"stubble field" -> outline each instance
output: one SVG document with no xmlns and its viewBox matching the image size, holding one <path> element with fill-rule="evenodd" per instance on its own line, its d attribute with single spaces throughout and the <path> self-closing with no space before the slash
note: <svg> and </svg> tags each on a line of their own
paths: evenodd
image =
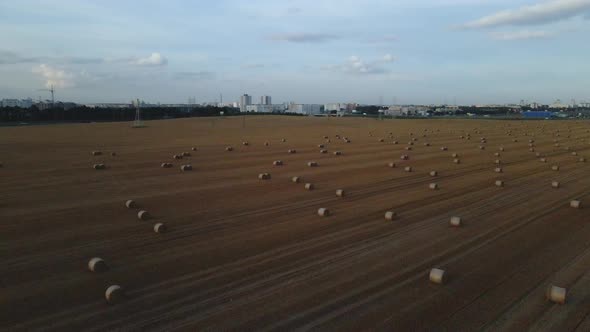
<svg viewBox="0 0 590 332">
<path fill-rule="evenodd" d="M 147 122 L 147 128 L 133 129 L 127 122 L 0 128 L 0 235 L 0 329 L 5 330 L 231 330 L 254 331 L 308 329 L 344 331 L 374 330 L 523 331 L 590 331 L 590 218 L 586 208 L 590 205 L 590 167 L 579 159 L 590 157 L 590 123 L 571 121 L 406 120 L 268 117 L 201 118 Z M 544 293 L 550 284 L 568 289 L 565 305 L 548 301 Z M 125 298 L 117 304 L 106 303 L 105 288 L 116 284 L 125 288 Z M 110 268 L 104 273 L 89 272 L 87 264 L 92 257 L 102 257 Z M 447 279 L 442 285 L 428 281 L 431 268 L 444 269 Z M 129 198 L 152 216 L 143 222 L 137 218 L 137 210 L 124 207 Z M 152 230 L 155 223 L 166 223 L 168 231 L 159 235 Z M 449 219 L 460 215 L 462 227 L 450 227 Z M 570 208 L 570 200 L 581 200 L 582 209 Z M 318 216 L 318 208 L 329 208 L 330 216 Z M 193 171 L 181 172 L 180 165 L 192 164 Z M 397 213 L 392 221 L 383 217 L 388 210 Z M 184 152 L 191 154 L 178 161 L 172 156 Z M 105 170 L 92 169 L 98 162 L 107 165 Z M 266 181 L 257 177 L 265 172 L 272 176 Z M 313 183 L 315 190 L 305 190 L 304 183 Z M 336 189 L 344 189 L 344 197 L 335 196 Z M 164 162 L 174 163 L 172 168 L 159 167 Z M 437 190 L 428 189 L 431 182 L 439 185 Z M 292 176 L 300 176 L 301 183 L 292 182 Z M 328 153 L 320 153 L 320 143 Z M 308 168 L 310 160 L 319 164 Z M 272 165 L 278 159 L 285 165 Z"/>
</svg>

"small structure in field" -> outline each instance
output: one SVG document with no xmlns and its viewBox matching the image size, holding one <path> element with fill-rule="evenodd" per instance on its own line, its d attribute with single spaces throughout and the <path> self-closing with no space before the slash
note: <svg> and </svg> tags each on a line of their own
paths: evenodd
<svg viewBox="0 0 590 332">
<path fill-rule="evenodd" d="M 306 183 L 305 185 L 305 189 L 308 190 L 312 190 L 314 189 L 314 185 L 311 183 Z"/>
<path fill-rule="evenodd" d="M 460 164 L 460 159 L 457 158 L 452 161 L 456 164 Z"/>
<path fill-rule="evenodd" d="M 552 181 L 551 186 L 554 188 L 558 188 L 560 187 L 560 183 L 557 181 Z"/>
<path fill-rule="evenodd" d="M 436 177 L 438 174 L 438 172 L 433 170 L 434 171 L 432 171 L 428 174 L 432 177 Z"/>
<path fill-rule="evenodd" d="M 586 159 L 584 157 L 580 157 L 578 160 L 578 162 L 583 162 L 581 163 L 586 162 Z"/>
<path fill-rule="evenodd" d="M 554 285 L 550 285 L 547 289 L 546 293 L 546 297 L 549 301 L 560 304 L 565 304 L 566 300 L 567 291 L 566 288 L 559 287 Z"/>
<path fill-rule="evenodd" d="M 318 163 L 314 161 L 311 161 L 307 163 L 307 166 L 310 167 L 317 167 L 318 165 Z"/>
<path fill-rule="evenodd" d="M 243 144 L 241 145 L 245 146 L 249 146 L 249 142 L 245 141 L 241 143 Z"/>
<path fill-rule="evenodd" d="M 500 164 L 502 163 L 500 159 L 496 159 L 494 162 L 494 163 L 499 165 Z"/>
<path fill-rule="evenodd" d="M 102 170 L 106 169 L 106 165 L 101 163 L 99 164 L 94 164 L 93 167 L 95 170 Z"/>
<path fill-rule="evenodd" d="M 113 156 L 113 157 L 118 155 L 115 153 L 117 152 L 111 152 L 111 156 Z"/>
<path fill-rule="evenodd" d="M 94 257 L 89 260 L 88 265 L 88 269 L 92 272 L 99 273 L 104 272 L 108 270 L 108 266 L 104 260 L 102 258 L 98 257 Z"/>
<path fill-rule="evenodd" d="M 173 164 L 171 163 L 162 163 L 161 166 L 163 168 L 169 168 L 173 167 Z"/>
<path fill-rule="evenodd" d="M 105 297 L 108 303 L 111 304 L 115 304 L 120 302 L 124 299 L 125 295 L 124 290 L 121 286 L 117 285 L 111 285 L 106 289 L 105 293 Z"/>
<path fill-rule="evenodd" d="M 437 183 L 430 183 L 429 186 L 430 189 L 433 190 L 438 190 L 439 188 Z"/>
<path fill-rule="evenodd" d="M 447 151 L 448 149 L 449 148 L 444 146 L 439 149 L 442 151 Z"/>
<path fill-rule="evenodd" d="M 450 226 L 455 227 L 460 227 L 462 224 L 462 218 L 458 216 L 454 216 L 452 217 L 451 217 L 449 222 Z"/>
<path fill-rule="evenodd" d="M 191 153 L 187 152 L 183 152 L 182 155 L 184 157 L 190 157 L 191 155 Z"/>
<path fill-rule="evenodd" d="M 456 153 L 452 153 L 451 157 L 452 156 L 453 158 L 457 158 L 460 156 Z"/>
<path fill-rule="evenodd" d="M 570 203 L 570 207 L 578 209 L 581 208 L 582 205 L 580 200 L 571 200 Z"/>
<path fill-rule="evenodd" d="M 290 154 L 295 154 L 297 151 L 294 149 L 289 149 L 288 152 Z"/>
<path fill-rule="evenodd" d="M 496 186 L 499 187 L 504 187 L 504 181 L 500 180 L 496 180 L 495 183 Z"/>
<path fill-rule="evenodd" d="M 224 149 L 227 151 L 233 151 L 233 147 L 229 146 Z"/>
<path fill-rule="evenodd" d="M 173 160 L 174 159 L 178 160 L 183 159 L 183 155 L 181 154 L 174 154 L 173 156 Z"/>
<path fill-rule="evenodd" d="M 293 176 L 291 179 L 292 182 L 295 183 L 299 183 L 301 180 L 302 179 L 298 176 Z"/>
<path fill-rule="evenodd" d="M 322 217 L 326 217 L 330 215 L 330 211 L 326 208 L 319 208 L 317 214 L 318 212 L 318 215 Z"/>
<path fill-rule="evenodd" d="M 165 233 L 167 230 L 167 226 L 165 224 L 161 223 L 156 223 L 153 228 L 155 233 Z"/>
<path fill-rule="evenodd" d="M 343 189 L 340 189 L 336 190 L 336 196 L 339 197 L 344 197 L 345 195 L 345 191 Z"/>
<path fill-rule="evenodd" d="M 412 167 L 411 166 L 407 166 L 404 168 L 405 172 L 412 172 Z"/>
<path fill-rule="evenodd" d="M 497 167 L 493 170 L 497 173 L 502 173 L 503 171 L 502 167 Z"/>
<path fill-rule="evenodd" d="M 268 173 L 260 173 L 258 176 L 259 179 L 262 180 L 267 180 L 271 179 L 271 175 Z"/>
<path fill-rule="evenodd" d="M 553 165 L 552 168 L 553 171 L 559 171 L 559 169 L 560 169 L 558 165 Z"/>
<path fill-rule="evenodd" d="M 197 148 L 196 147 L 192 147 L 191 150 L 193 151 L 197 151 Z"/>
<path fill-rule="evenodd" d="M 432 268 L 434 269 L 431 269 L 429 275 L 429 279 L 432 283 L 439 284 L 444 284 L 446 280 L 445 275 L 445 271 L 441 269 L 436 268 Z"/>
<path fill-rule="evenodd" d="M 407 155 L 401 155 L 400 158 L 402 160 L 409 160 L 409 156 Z"/>
<path fill-rule="evenodd" d="M 319 143 L 318 148 L 323 149 L 325 148 L 325 145 L 324 144 L 320 144 Z"/>
<path fill-rule="evenodd" d="M 390 162 L 386 165 L 391 168 L 395 168 L 396 167 L 396 163 L 392 162 Z"/>
<path fill-rule="evenodd" d="M 325 154 L 329 152 L 328 151 L 324 149 L 321 149 L 320 152 L 321 154 Z"/>
<path fill-rule="evenodd" d="M 276 166 L 281 166 L 283 165 L 283 161 L 281 160 L 275 160 L 274 162 L 273 160 L 273 165 Z"/>
<path fill-rule="evenodd" d="M 342 152 L 340 151 L 335 151 L 333 154 L 337 156 L 343 155 L 342 154 Z"/>
<path fill-rule="evenodd" d="M 188 164 L 187 165 L 183 165 L 180 167 L 181 171 L 185 172 L 190 171 L 194 170 L 193 169 L 192 165 Z"/>
<path fill-rule="evenodd" d="M 100 151 L 92 151 L 92 155 L 94 156 L 98 156 L 102 155 L 102 152 Z"/>
</svg>

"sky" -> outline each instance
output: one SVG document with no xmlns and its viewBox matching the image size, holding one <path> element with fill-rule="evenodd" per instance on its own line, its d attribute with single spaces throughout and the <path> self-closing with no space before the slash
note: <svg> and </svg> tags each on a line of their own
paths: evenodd
<svg viewBox="0 0 590 332">
<path fill-rule="evenodd" d="M 365 104 L 491 104 L 518 103 L 522 100 L 545 103 L 590 100 L 590 0 L 200 0 L 0 0 L 0 98 L 49 98 L 47 87 L 54 86 L 57 100 L 85 103 L 124 102 L 137 98 L 150 102 L 185 103 L 193 96 L 198 103 L 219 101 L 221 93 L 224 102 L 238 101 L 241 94 L 249 93 L 255 102 L 263 95 L 271 95 L 274 103 L 286 102 L 311 103 L 354 102 Z"/>
</svg>

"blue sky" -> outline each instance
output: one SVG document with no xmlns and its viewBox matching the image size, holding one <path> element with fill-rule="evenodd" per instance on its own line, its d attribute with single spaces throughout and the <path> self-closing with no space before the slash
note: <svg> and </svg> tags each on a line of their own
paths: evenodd
<svg viewBox="0 0 590 332">
<path fill-rule="evenodd" d="M 590 99 L 590 0 L 274 0 L 163 1 L 61 0 L 0 0 L 0 98 L 47 96 L 41 89 L 53 83 L 58 99 L 80 102 L 126 102 L 135 98 L 156 102 L 184 102 L 195 96 L 198 102 L 217 100 L 222 92 L 224 101 L 236 101 L 243 92 L 252 95 L 256 101 L 260 95 L 271 95 L 274 102 L 325 103 L 329 102 L 392 103 L 430 104 L 456 101 L 461 104 L 518 103 L 521 99 L 549 103 L 560 97 L 563 101 Z"/>
</svg>

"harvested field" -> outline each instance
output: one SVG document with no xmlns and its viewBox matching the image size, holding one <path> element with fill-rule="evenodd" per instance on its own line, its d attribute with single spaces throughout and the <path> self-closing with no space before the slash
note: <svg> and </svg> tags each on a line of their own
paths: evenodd
<svg viewBox="0 0 590 332">
<path fill-rule="evenodd" d="M 0 330 L 204 330 L 281 331 L 299 329 L 346 331 L 372 330 L 405 331 L 437 330 L 460 331 L 587 331 L 590 326 L 590 220 L 586 209 L 590 204 L 590 164 L 578 161 L 590 154 L 590 123 L 570 121 L 397 120 L 283 117 L 200 118 L 146 122 L 147 128 L 131 129 L 129 123 L 103 123 L 1 128 L 0 137 L 2 156 L 0 204 L 1 261 Z M 189 151 L 186 163 L 197 165 L 191 173 L 159 167 L 175 151 Z M 546 291 L 551 285 L 568 289 L 564 305 L 547 300 Z M 137 210 L 124 207 L 130 197 L 151 214 L 148 221 L 138 221 Z M 121 285 L 125 295 L 108 304 L 104 292 L 110 285 Z M 88 260 L 98 256 L 108 263 L 108 269 L 100 273 L 89 272 Z M 529 150 L 529 141 L 560 170 L 554 171 Z M 444 270 L 444 284 L 429 282 L 429 272 L 434 268 Z M 502 148 L 502 173 L 493 172 L 497 149 Z M 439 190 L 428 190 L 432 170 L 437 169 Z M 312 192 L 291 181 L 294 175 L 314 185 Z M 343 155 L 318 154 L 318 143 Z M 408 141 L 421 137 L 410 151 L 395 143 Z M 450 227 L 449 219 L 461 215 L 461 227 Z M 108 154 L 94 155 L 88 151 L 117 151 L 116 159 Z M 169 227 L 165 233 L 154 233 L 157 222 Z M 256 175 L 271 171 L 272 178 L 261 182 Z M 329 217 L 318 218 L 319 208 L 329 209 Z M 396 211 L 394 220 L 383 219 L 387 211 Z M 284 160 L 284 166 L 273 168 L 272 160 Z M 93 164 L 108 164 L 105 170 L 95 171 Z M 340 188 L 347 189 L 344 198 L 333 194 Z M 581 208 L 570 208 L 571 200 L 580 200 Z M 503 189 L 492 185 L 496 180 L 508 183 Z M 383 167 L 393 160 L 399 163 L 397 168 Z M 454 163 L 450 153 L 460 155 L 460 163 Z M 309 160 L 317 161 L 320 167 L 307 167 Z M 552 181 L 560 182 L 558 191 L 550 187 Z"/>
</svg>

